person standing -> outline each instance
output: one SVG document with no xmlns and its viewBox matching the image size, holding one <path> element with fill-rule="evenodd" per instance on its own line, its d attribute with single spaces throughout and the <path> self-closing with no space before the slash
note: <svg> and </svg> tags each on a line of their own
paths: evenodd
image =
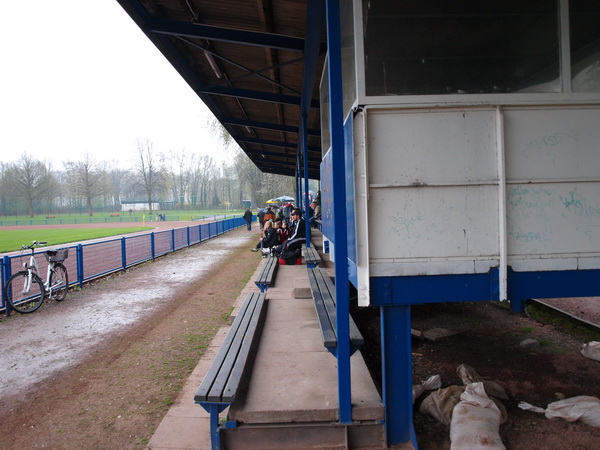
<svg viewBox="0 0 600 450">
<path fill-rule="evenodd" d="M 261 208 L 259 208 L 257 214 L 258 219 L 260 227 L 261 232 L 262 231 L 264 227 L 264 221 L 265 223 L 264 217 L 265 213 L 263 209 Z"/>
<path fill-rule="evenodd" d="M 251 224 L 253 216 L 253 215 L 250 209 L 248 207 L 243 216 L 243 217 L 247 224 L 247 230 L 250 231 L 251 231 Z"/>
<path fill-rule="evenodd" d="M 275 215 L 271 207 L 268 207 L 265 213 L 264 217 L 264 221 L 273 220 L 275 219 Z"/>
</svg>

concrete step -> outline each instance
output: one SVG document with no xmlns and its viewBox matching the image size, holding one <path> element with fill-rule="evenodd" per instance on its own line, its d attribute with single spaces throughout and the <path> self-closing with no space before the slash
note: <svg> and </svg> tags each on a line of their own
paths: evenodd
<svg viewBox="0 0 600 450">
<path fill-rule="evenodd" d="M 353 423 L 348 425 L 339 425 L 338 417 L 337 359 L 324 348 L 316 317 L 312 298 L 292 298 L 292 290 L 308 283 L 305 266 L 281 266 L 274 286 L 267 291 L 267 311 L 263 330 L 244 402 L 237 402 L 228 409 L 228 420 L 238 422 L 238 428 L 226 430 L 223 434 L 225 448 L 385 448 L 383 421 L 384 409 L 379 395 L 360 352 L 356 352 L 351 359 Z"/>
<path fill-rule="evenodd" d="M 336 449 L 385 449 L 385 433 L 383 425 L 375 423 L 358 423 L 350 425 L 341 425 L 337 423 L 302 423 L 304 424 L 256 425 L 243 425 L 238 428 L 225 430 L 222 434 L 224 448 L 231 449 Z"/>
</svg>

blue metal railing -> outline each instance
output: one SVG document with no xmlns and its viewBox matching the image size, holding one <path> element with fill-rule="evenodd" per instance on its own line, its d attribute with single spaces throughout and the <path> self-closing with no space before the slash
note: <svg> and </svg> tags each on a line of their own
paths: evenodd
<svg viewBox="0 0 600 450">
<path fill-rule="evenodd" d="M 118 271 L 123 271 L 132 266 L 155 258 L 199 243 L 247 224 L 242 217 L 235 217 L 220 221 L 142 234 L 86 244 L 79 244 L 65 247 L 76 250 L 69 253 L 76 258 L 68 258 L 63 263 L 67 269 L 70 279 L 69 286 L 77 285 L 81 287 L 84 283 Z M 0 270 L 2 289 L 2 295 L 0 310 L 6 310 L 6 304 L 4 296 L 4 286 L 10 276 L 20 270 L 23 262 L 28 262 L 29 252 L 14 256 L 4 255 L 0 261 Z M 41 275 L 46 273 L 47 262 L 44 256 L 36 257 Z M 35 253 L 41 255 L 43 250 Z"/>
</svg>

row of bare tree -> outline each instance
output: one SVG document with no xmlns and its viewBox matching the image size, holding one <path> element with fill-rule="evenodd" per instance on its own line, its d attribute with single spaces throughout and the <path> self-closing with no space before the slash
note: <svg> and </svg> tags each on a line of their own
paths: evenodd
<svg viewBox="0 0 600 450">
<path fill-rule="evenodd" d="M 152 208 L 152 203 L 167 202 L 175 208 L 197 210 L 230 206 L 237 209 L 242 208 L 243 200 L 250 199 L 253 206 L 262 206 L 267 199 L 281 195 L 294 195 L 294 178 L 261 173 L 243 152 L 237 150 L 232 163 L 217 163 L 213 157 L 182 150 L 163 153 L 156 150 L 151 141 L 139 141 L 130 167 L 123 167 L 122 163 L 104 161 L 94 155 L 87 154 L 81 160 L 63 162 L 63 168 L 55 168 L 48 162 L 37 160 L 27 153 L 23 153 L 16 162 L 0 162 L 0 216 L 26 214 L 32 217 L 36 214 L 48 214 L 67 211 L 86 211 L 91 217 L 94 211 L 119 211 L 124 201 L 145 201 Z"/>
</svg>

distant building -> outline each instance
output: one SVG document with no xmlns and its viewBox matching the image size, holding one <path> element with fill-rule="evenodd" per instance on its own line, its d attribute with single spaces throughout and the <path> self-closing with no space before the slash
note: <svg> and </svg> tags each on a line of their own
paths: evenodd
<svg viewBox="0 0 600 450">
<path fill-rule="evenodd" d="M 136 211 L 148 211 L 150 210 L 148 201 L 125 201 L 121 203 L 121 211 L 127 211 L 131 210 Z M 160 209 L 159 202 L 152 202 L 152 210 L 155 211 Z"/>
</svg>

